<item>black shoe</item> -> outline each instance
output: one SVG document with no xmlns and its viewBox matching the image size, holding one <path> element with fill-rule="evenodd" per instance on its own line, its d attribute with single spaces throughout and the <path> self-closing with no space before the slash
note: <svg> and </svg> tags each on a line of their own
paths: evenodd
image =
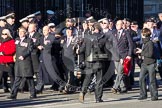
<svg viewBox="0 0 162 108">
<path fill-rule="evenodd" d="M 8 99 L 16 99 L 16 96 L 13 96 L 11 95 L 6 98 Z"/>
<path fill-rule="evenodd" d="M 9 93 L 10 91 L 8 89 L 4 89 L 4 93 Z"/>
<path fill-rule="evenodd" d="M 123 91 L 118 92 L 121 94 L 127 93 L 127 90 L 125 90 Z"/>
<path fill-rule="evenodd" d="M 33 99 L 38 97 L 36 95 L 32 95 L 28 98 Z"/>
<path fill-rule="evenodd" d="M 42 90 L 36 90 L 36 94 L 42 94 Z"/>
<path fill-rule="evenodd" d="M 60 93 L 62 93 L 64 89 L 63 85 L 62 87 L 61 85 L 58 89 Z"/>
<path fill-rule="evenodd" d="M 147 99 L 147 97 L 139 97 L 138 100 L 143 100 Z"/>
<path fill-rule="evenodd" d="M 152 99 L 151 97 L 151 101 L 157 101 L 159 99 L 157 97 L 153 97 Z"/>
<path fill-rule="evenodd" d="M 102 99 L 98 99 L 97 98 L 96 103 L 104 102 Z"/>
</svg>

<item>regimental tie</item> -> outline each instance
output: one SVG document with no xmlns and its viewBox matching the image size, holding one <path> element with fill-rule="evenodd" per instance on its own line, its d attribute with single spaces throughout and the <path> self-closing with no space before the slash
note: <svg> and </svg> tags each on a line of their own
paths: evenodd
<svg viewBox="0 0 162 108">
<path fill-rule="evenodd" d="M 30 36 L 29 34 L 29 38 L 32 38 L 31 34 Z"/>
<path fill-rule="evenodd" d="M 117 38 L 119 41 L 120 37 L 120 31 L 118 31 L 117 34 Z"/>
<path fill-rule="evenodd" d="M 67 48 L 70 44 L 70 38 L 67 38 Z"/>
<path fill-rule="evenodd" d="M 47 36 L 45 36 L 44 39 L 44 45 L 46 40 L 47 42 Z"/>
</svg>

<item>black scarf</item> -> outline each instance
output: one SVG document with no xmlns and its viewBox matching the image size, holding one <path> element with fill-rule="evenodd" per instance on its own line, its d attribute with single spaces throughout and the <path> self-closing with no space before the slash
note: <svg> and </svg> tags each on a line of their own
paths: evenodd
<svg viewBox="0 0 162 108">
<path fill-rule="evenodd" d="M 150 37 L 144 37 L 146 38 L 142 38 L 143 44 L 146 44 L 149 40 L 150 42 Z"/>
<path fill-rule="evenodd" d="M 12 40 L 12 38 L 10 37 L 5 38 L 5 39 L 1 37 L 0 38 L 0 42 L 2 43 Z"/>
</svg>

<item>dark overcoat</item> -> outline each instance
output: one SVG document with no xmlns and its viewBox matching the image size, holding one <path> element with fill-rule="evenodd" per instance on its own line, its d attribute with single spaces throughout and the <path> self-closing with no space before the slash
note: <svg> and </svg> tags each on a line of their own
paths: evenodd
<svg viewBox="0 0 162 108">
<path fill-rule="evenodd" d="M 34 46 L 33 47 L 33 51 L 31 53 L 32 63 L 34 71 L 34 72 L 38 72 L 39 62 L 39 58 L 40 52 L 37 47 L 38 45 L 38 41 L 41 37 L 41 34 L 37 32 L 35 32 L 32 37 L 33 42 Z"/>
<path fill-rule="evenodd" d="M 35 74 L 33 74 L 33 70 L 31 58 L 31 53 L 33 49 L 33 43 L 31 39 L 26 37 L 25 38 L 21 43 L 21 41 L 19 37 L 18 38 L 17 37 L 15 41 L 16 47 L 16 55 L 15 70 L 15 76 L 24 77 L 31 77 Z M 24 60 L 20 60 L 19 57 L 22 56 L 24 57 Z"/>
</svg>

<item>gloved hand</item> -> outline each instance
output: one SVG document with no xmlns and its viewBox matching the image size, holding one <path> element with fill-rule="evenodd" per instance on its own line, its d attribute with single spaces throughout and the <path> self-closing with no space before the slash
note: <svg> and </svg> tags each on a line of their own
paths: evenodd
<svg viewBox="0 0 162 108">
<path fill-rule="evenodd" d="M 4 53 L 2 52 L 0 52 L 0 55 L 4 55 Z"/>
<path fill-rule="evenodd" d="M 81 69 L 85 69 L 86 66 L 84 62 L 83 62 L 79 64 L 79 68 Z"/>
</svg>

